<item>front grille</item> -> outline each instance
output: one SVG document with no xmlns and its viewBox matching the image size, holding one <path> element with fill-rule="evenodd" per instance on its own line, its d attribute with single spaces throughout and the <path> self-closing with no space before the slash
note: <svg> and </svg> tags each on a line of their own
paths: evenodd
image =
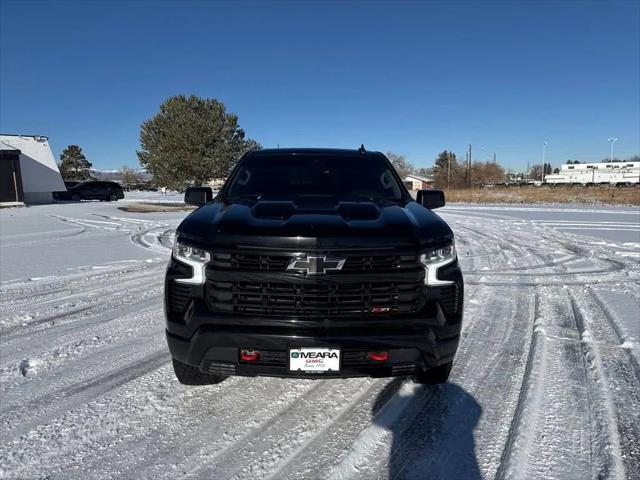
<svg viewBox="0 0 640 480">
<path fill-rule="evenodd" d="M 392 368 L 392 374 L 395 375 L 408 375 L 416 372 L 417 368 L 416 364 L 406 363 L 405 364 L 401 364 L 393 365 Z"/>
<path fill-rule="evenodd" d="M 211 309 L 218 311 L 257 315 L 320 316 L 335 316 L 395 314 L 417 312 L 424 304 L 424 290 L 422 281 L 408 282 L 358 282 L 352 283 L 320 282 L 280 283 L 282 282 L 220 281 L 209 278 L 206 287 L 206 300 Z"/>
<path fill-rule="evenodd" d="M 455 314 L 459 313 L 460 307 L 460 290 L 458 284 L 454 284 L 447 287 L 440 288 L 440 301 L 442 308 L 447 315 Z"/>
<path fill-rule="evenodd" d="M 395 271 L 399 269 L 415 269 L 422 268 L 417 255 L 377 255 L 373 256 L 349 256 L 342 270 L 346 272 L 374 272 Z"/>
<path fill-rule="evenodd" d="M 182 315 L 185 311 L 191 298 L 191 287 L 188 285 L 171 282 L 169 288 L 169 310 L 174 313 Z"/>
<path fill-rule="evenodd" d="M 400 270 L 416 270 L 422 268 L 417 254 L 401 255 L 390 254 L 362 255 L 353 255 L 349 253 L 331 252 L 331 257 L 345 258 L 346 262 L 340 271 L 333 273 L 370 272 L 396 272 Z M 226 253 L 213 253 L 209 266 L 218 269 L 248 271 L 286 271 L 290 261 L 295 257 L 293 253 L 264 254 L 260 253 L 240 253 L 236 252 Z M 317 254 L 321 256 L 322 252 Z"/>
<path fill-rule="evenodd" d="M 236 372 L 236 368 L 235 364 L 212 361 L 208 363 L 205 369 L 207 373 L 213 374 L 224 375 L 234 375 Z"/>
<path fill-rule="evenodd" d="M 260 271 L 285 271 L 291 257 L 287 255 L 269 255 L 255 254 L 233 253 L 215 253 L 210 263 L 211 267 L 235 270 Z"/>
</svg>

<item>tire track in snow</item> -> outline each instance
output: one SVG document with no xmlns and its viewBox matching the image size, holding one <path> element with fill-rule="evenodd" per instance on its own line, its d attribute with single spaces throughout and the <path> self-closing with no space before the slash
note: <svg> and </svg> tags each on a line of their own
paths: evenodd
<svg viewBox="0 0 640 480">
<path fill-rule="evenodd" d="M 120 449 L 109 453 L 109 464 L 118 468 L 126 478 L 173 478 L 178 471 L 184 475 L 211 462 L 216 455 L 223 454 L 242 439 L 267 429 L 275 419 L 285 414 L 292 405 L 313 394 L 322 386 L 319 382 L 307 381 L 291 385 L 290 381 L 261 378 L 247 379 L 232 377 L 219 385 L 197 388 L 181 387 L 193 399 L 176 404 L 173 410 L 162 409 L 158 422 L 167 426 L 172 441 L 167 442 L 162 432 L 153 431 L 143 432 L 136 431 L 132 440 Z M 198 411 L 198 415 L 186 415 L 184 412 Z M 247 388 L 250 381 L 253 388 Z M 171 378 L 172 383 L 178 382 Z M 103 459 L 98 459 L 101 464 Z"/>
<path fill-rule="evenodd" d="M 3 399 L 5 403 L 10 402 L 11 397 L 28 388 L 30 393 L 33 388 L 47 389 L 68 380 L 68 372 L 77 364 L 83 364 L 85 370 L 92 365 L 91 358 L 98 357 L 98 365 L 104 364 L 104 355 L 125 345 L 131 345 L 131 340 L 164 339 L 164 331 L 158 319 L 162 317 L 162 312 L 157 304 L 159 300 L 153 298 L 138 303 L 139 310 L 132 313 L 129 305 L 121 310 L 110 311 L 107 316 L 97 316 L 89 322 L 78 325 L 71 323 L 64 326 L 64 331 L 56 330 L 55 335 L 46 331 L 32 342 L 32 337 L 27 337 L 21 342 L 3 346 L 4 352 L 0 369 L 0 377 L 3 381 Z M 120 357 L 131 352 L 116 352 Z"/>
<path fill-rule="evenodd" d="M 609 473 L 614 477 L 620 477 L 622 469 L 619 459 L 621 452 L 615 429 L 611 430 L 611 425 L 616 423 L 611 415 L 611 402 L 606 400 L 606 387 L 602 387 L 602 381 L 599 390 L 593 386 L 601 376 L 597 372 L 602 372 L 602 368 L 598 368 L 599 362 L 590 362 L 590 350 L 582 352 L 583 371 L 585 376 L 585 384 L 590 387 L 589 393 L 595 392 L 592 396 L 596 399 L 595 404 L 600 406 L 604 416 L 608 416 L 604 423 L 608 430 L 601 424 L 599 429 L 594 427 L 596 442 L 599 438 L 606 445 L 607 451 L 604 460 L 600 460 L 600 470 Z M 522 468 L 527 462 L 512 452 L 516 451 L 522 457 L 524 452 L 528 450 L 521 445 L 531 438 L 525 434 L 520 434 L 516 432 L 527 432 L 526 421 L 526 415 L 522 414 L 523 407 L 530 403 L 535 404 L 535 401 L 525 402 L 524 398 L 536 396 L 525 389 L 522 393 L 519 408 L 519 413 L 515 414 L 514 422 L 498 473 L 497 478 L 529 478 Z M 525 377 L 524 387 L 527 385 L 527 377 L 534 377 L 532 383 L 537 385 L 538 394 L 544 382 L 544 376 L 540 373 L 545 369 L 544 362 L 545 358 L 539 358 L 542 354 L 539 344 L 545 341 L 544 333 L 537 330 L 534 334 L 534 341 L 531 348 L 528 364 L 537 366 L 528 368 L 529 372 Z M 572 272 L 556 272 L 562 275 L 575 275 L 576 281 L 570 282 L 552 282 L 561 285 L 573 284 L 581 287 L 587 283 L 595 283 L 590 276 L 585 276 L 584 273 L 598 273 L 582 271 Z M 612 273 L 623 272 L 628 268 L 627 264 L 610 258 L 606 255 L 596 260 L 608 263 L 610 268 L 603 268 L 605 273 Z M 591 257 L 592 253 L 579 246 L 568 244 L 563 240 L 562 246 L 572 253 L 577 260 Z M 567 312 L 568 317 L 574 319 L 575 328 L 581 335 L 585 332 L 581 323 L 579 313 L 575 309 L 575 302 L 572 301 L 571 312 Z M 496 285 L 506 286 L 506 282 L 477 282 L 486 285 Z M 605 279 L 611 282 L 620 282 L 620 274 Z M 550 341 L 572 341 L 571 337 L 567 339 L 556 337 Z M 612 316 L 605 314 L 606 320 L 614 326 Z M 581 340 L 580 347 L 584 350 L 589 343 Z M 532 284 L 539 285 L 546 282 L 536 281 Z M 633 434 L 631 438 L 638 439 L 637 434 Z M 531 283 L 520 281 L 520 285 Z M 627 448 L 627 452 L 633 453 L 632 449 Z M 563 261 L 558 267 L 566 265 Z M 598 394 L 604 392 L 604 398 Z M 518 282 L 507 282 L 512 285 Z M 586 411 L 591 412 L 591 406 Z M 599 344 L 595 344 L 596 349 Z M 536 371 L 533 375 L 532 370 Z"/>
<path fill-rule="evenodd" d="M 69 317 L 94 309 L 96 305 L 88 305 L 70 309 L 54 314 L 28 321 L 24 320 L 19 324 L 10 326 L 0 329 L 0 333 L 4 336 L 8 336 L 15 332 L 21 331 L 24 334 L 28 334 L 31 332 L 23 332 L 25 330 L 40 326 L 47 323 L 54 325 L 56 320 L 57 320 Z"/>
<path fill-rule="evenodd" d="M 313 395 L 304 395 L 279 416 L 273 418 L 257 432 L 250 432 L 244 437 L 207 461 L 206 465 L 199 465 L 195 471 L 190 471 L 189 474 L 201 479 L 218 478 L 231 478 L 235 479 L 263 477 L 276 467 L 281 458 L 287 456 L 286 452 L 293 452 L 303 443 L 311 438 L 327 423 L 333 422 L 343 411 L 351 406 L 371 390 L 378 388 L 385 380 L 376 380 L 356 378 L 345 381 L 318 380 L 319 384 Z"/>
<path fill-rule="evenodd" d="M 79 297 L 91 297 L 100 292 L 111 293 L 125 290 L 128 285 L 136 284 L 148 279 L 155 272 L 160 278 L 164 270 L 158 269 L 157 272 L 142 271 L 128 276 L 126 280 L 115 278 L 113 280 L 118 282 L 114 285 L 110 284 L 105 285 L 103 280 L 98 285 L 92 286 L 85 285 L 74 287 L 70 285 L 55 290 L 62 295 L 55 296 L 51 296 L 51 292 L 43 291 L 40 296 L 48 295 L 52 298 L 37 300 L 38 294 L 34 293 L 29 295 L 29 301 L 18 300 L 7 298 L 2 307 L 4 315 L 17 310 L 22 312 L 27 311 L 27 313 L 37 312 L 45 308 L 51 308 L 51 304 L 66 302 Z"/>
<path fill-rule="evenodd" d="M 137 272 L 152 270 L 162 271 L 167 264 L 163 259 L 156 258 L 144 260 L 130 260 L 97 265 L 76 267 L 69 270 L 62 270 L 58 273 L 39 278 L 22 279 L 18 281 L 11 281 L 3 283 L 0 287 L 0 300 L 4 303 L 10 304 L 25 300 L 29 300 L 54 293 L 59 293 L 61 289 L 76 287 L 85 288 L 92 282 L 103 282 L 108 278 L 119 278 Z"/>
<path fill-rule="evenodd" d="M 615 313 L 603 301 L 597 293 L 597 292 L 590 288 L 588 291 L 590 296 L 599 308 L 602 313 L 602 317 L 606 320 L 608 324 L 615 333 L 618 342 L 622 347 L 627 341 L 634 342 L 638 342 L 640 339 L 636 338 L 625 330 L 617 319 Z M 640 382 L 640 364 L 638 358 L 628 349 L 624 349 L 626 350 L 637 377 Z M 640 322 L 640 313 L 637 318 Z"/>
<path fill-rule="evenodd" d="M 542 381 L 542 376 L 546 370 L 540 344 L 543 340 L 539 331 L 534 328 L 532 334 L 530 346 L 517 404 L 509 432 L 496 474 L 496 479 L 516 478 L 524 461 L 521 454 L 530 448 L 530 438 L 527 433 L 531 428 L 529 415 L 531 407 L 539 403 L 540 386 Z M 533 318 L 531 322 L 535 325 L 539 317 L 539 311 L 540 293 L 536 291 L 534 301 Z"/>
<path fill-rule="evenodd" d="M 640 410 L 640 378 L 635 369 L 629 368 L 631 353 L 629 349 L 619 343 L 615 333 L 611 330 L 599 331 L 601 312 L 588 289 L 582 299 L 576 293 L 577 306 L 580 311 L 585 323 L 591 331 L 593 338 L 591 344 L 598 353 L 599 358 L 597 371 L 602 373 L 600 387 L 607 396 L 611 411 L 607 414 L 612 416 L 616 419 L 611 425 L 617 426 L 616 430 L 620 451 L 609 451 L 610 455 L 620 455 L 628 478 L 640 478 Z"/>
<path fill-rule="evenodd" d="M 123 303 L 135 291 L 123 292 L 124 299 L 119 297 L 113 298 L 100 302 L 61 312 L 53 316 L 45 317 L 20 328 L 16 327 L 3 331 L 3 337 L 0 343 L 3 349 L 2 363 L 5 364 L 7 359 L 13 359 L 34 353 L 36 355 L 47 351 L 47 349 L 60 347 L 64 339 L 64 335 L 69 335 L 72 339 L 77 338 L 79 334 L 96 327 L 101 331 L 110 322 L 118 320 L 137 308 L 139 313 L 155 306 L 161 306 L 163 301 L 161 284 L 149 289 L 144 288 L 134 300 Z M 35 330 L 30 328 L 50 323 L 54 322 L 45 328 Z M 92 336 L 99 332 L 93 332 Z"/>
<path fill-rule="evenodd" d="M 532 349 L 529 373 L 510 432 L 510 438 L 503 455 L 497 478 L 527 479 L 532 478 L 547 478 L 551 475 L 563 478 L 621 478 L 621 463 L 616 459 L 619 454 L 619 447 L 606 424 L 592 414 L 602 415 L 608 406 L 594 383 L 595 366 L 582 319 L 574 308 L 573 300 L 567 290 L 554 293 L 544 288 L 540 294 L 539 313 L 534 334 L 535 342 Z"/>
<path fill-rule="evenodd" d="M 577 305 L 574 295 L 568 290 L 570 306 L 576 328 L 580 336 L 580 345 L 583 357 L 584 368 L 590 403 L 589 413 L 592 426 L 597 433 L 592 439 L 592 458 L 598 462 L 596 466 L 598 470 L 595 476 L 599 478 L 625 478 L 624 468 L 620 458 L 621 451 L 615 418 L 612 414 L 613 404 L 609 396 L 599 353 L 583 316 Z"/>
<path fill-rule="evenodd" d="M 325 471 L 329 466 L 342 460 L 349 450 L 353 441 L 364 428 L 370 423 L 372 414 L 374 416 L 393 398 L 396 393 L 408 380 L 402 377 L 397 377 L 391 380 L 387 378 L 384 388 L 380 391 L 369 389 L 363 394 L 357 403 L 353 403 L 348 409 L 344 411 L 332 422 L 328 424 L 320 431 L 302 445 L 287 458 L 278 465 L 277 469 L 271 472 L 265 480 L 282 479 L 299 479 L 304 480 L 314 475 L 319 476 L 319 472 Z"/>
<path fill-rule="evenodd" d="M 63 413 L 143 376 L 169 363 L 171 358 L 169 354 L 164 348 L 130 364 L 126 368 L 118 367 L 117 369 L 100 374 L 92 378 L 79 381 L 74 384 L 25 402 L 21 404 L 0 410 L 0 422 L 3 426 L 5 441 L 26 434 L 33 428 L 49 419 L 59 416 Z M 19 417 L 19 424 L 11 423 Z M 65 402 L 59 402 L 62 398 Z"/>
</svg>

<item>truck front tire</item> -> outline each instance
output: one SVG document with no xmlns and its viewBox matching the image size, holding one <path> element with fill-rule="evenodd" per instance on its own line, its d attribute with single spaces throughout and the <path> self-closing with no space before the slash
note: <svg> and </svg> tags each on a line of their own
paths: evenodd
<svg viewBox="0 0 640 480">
<path fill-rule="evenodd" d="M 176 377 L 181 384 L 193 386 L 198 385 L 210 385 L 220 383 L 228 377 L 221 375 L 209 374 L 201 372 L 198 368 L 184 363 L 172 358 L 174 372 Z"/>
</svg>

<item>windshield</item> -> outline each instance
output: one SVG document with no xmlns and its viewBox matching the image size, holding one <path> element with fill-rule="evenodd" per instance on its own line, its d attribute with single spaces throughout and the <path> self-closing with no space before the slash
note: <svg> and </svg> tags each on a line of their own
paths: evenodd
<svg viewBox="0 0 640 480">
<path fill-rule="evenodd" d="M 227 190 L 227 196 L 231 198 L 250 196 L 274 196 L 279 197 L 302 196 L 332 196 L 344 198 L 399 201 L 403 198 L 402 190 L 395 177 L 388 162 L 382 157 L 367 156 L 363 158 L 356 156 L 322 155 L 275 155 L 250 157 L 243 159 Z"/>
</svg>

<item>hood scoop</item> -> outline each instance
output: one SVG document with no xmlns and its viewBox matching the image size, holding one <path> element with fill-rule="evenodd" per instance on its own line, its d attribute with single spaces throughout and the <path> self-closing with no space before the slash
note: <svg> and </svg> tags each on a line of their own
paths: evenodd
<svg viewBox="0 0 640 480">
<path fill-rule="evenodd" d="M 300 205 L 290 201 L 258 201 L 251 209 L 252 213 L 255 218 L 266 219 L 275 219 L 286 220 L 295 215 L 326 215 L 339 216 L 346 221 L 357 220 L 375 220 L 380 217 L 381 211 L 374 203 L 341 202 L 332 205 L 310 204 Z"/>
</svg>

